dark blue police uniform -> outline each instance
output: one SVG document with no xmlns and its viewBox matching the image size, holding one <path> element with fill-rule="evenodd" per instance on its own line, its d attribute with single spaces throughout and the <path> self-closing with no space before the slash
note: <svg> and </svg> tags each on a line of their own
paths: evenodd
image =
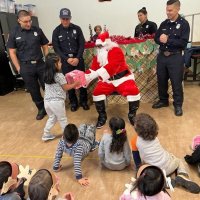
<svg viewBox="0 0 200 200">
<path fill-rule="evenodd" d="M 25 82 L 25 84 L 31 95 L 33 101 L 36 105 L 39 111 L 40 110 L 44 110 L 44 105 L 43 98 L 40 91 L 40 84 L 44 90 L 43 72 L 44 73 L 45 64 L 43 60 L 43 56 L 41 48 L 41 46 L 48 44 L 48 40 L 41 29 L 37 27 L 33 26 L 32 26 L 30 30 L 28 30 L 22 29 L 20 25 L 19 25 L 14 28 L 14 30 L 10 33 L 9 38 L 7 44 L 7 48 L 16 49 L 17 58 L 18 58 L 20 66 L 20 73 L 22 77 Z"/>
<path fill-rule="evenodd" d="M 149 34 L 151 35 L 156 33 L 157 29 L 157 27 L 156 23 L 147 20 L 144 24 L 138 24 L 135 28 L 135 32 L 134 37 L 138 37 L 143 36 Z"/>
<path fill-rule="evenodd" d="M 157 59 L 157 68 L 158 88 L 159 98 L 161 103 L 168 105 L 168 79 L 170 79 L 172 86 L 175 111 L 175 115 L 182 115 L 182 111 L 177 111 L 176 113 L 176 108 L 182 108 L 183 100 L 183 90 L 182 83 L 183 79 L 184 67 L 183 51 L 187 45 L 189 37 L 190 29 L 189 24 L 182 16 L 178 16 L 177 20 L 173 22 L 168 19 L 162 22 L 158 30 L 155 35 L 155 42 L 160 45 L 159 52 Z M 168 35 L 168 40 L 166 44 L 160 42 L 159 38 L 162 33 Z M 157 108 L 154 105 L 153 108 Z"/>
<path fill-rule="evenodd" d="M 67 73 L 72 71 L 76 69 L 78 70 L 85 71 L 85 67 L 84 63 L 83 56 L 85 41 L 82 31 L 80 27 L 71 23 L 70 23 L 69 27 L 66 28 L 62 26 L 62 24 L 56 27 L 54 31 L 53 30 L 52 43 L 55 52 L 61 57 L 62 65 L 62 70 L 64 75 Z M 75 108 L 78 107 L 78 102 L 75 91 L 76 90 L 72 89 L 68 91 L 69 95 L 69 99 L 72 107 L 74 106 Z M 87 89 L 82 87 L 80 89 L 80 105 L 87 105 Z M 67 60 L 69 58 L 78 58 L 79 62 L 77 66 L 73 66 L 68 63 Z"/>
</svg>

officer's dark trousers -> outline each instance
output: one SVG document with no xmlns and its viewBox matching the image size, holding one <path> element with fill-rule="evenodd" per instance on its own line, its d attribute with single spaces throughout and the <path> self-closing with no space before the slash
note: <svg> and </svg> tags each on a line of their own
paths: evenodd
<svg viewBox="0 0 200 200">
<path fill-rule="evenodd" d="M 64 75 L 67 73 L 72 71 L 76 69 L 81 71 L 85 71 L 85 67 L 83 58 L 79 59 L 79 64 L 75 67 L 71 65 L 65 61 L 62 61 L 62 71 Z M 69 98 L 71 105 L 78 105 L 78 100 L 76 94 L 75 89 L 72 89 L 68 91 L 69 97 Z M 80 90 L 80 104 L 87 104 L 87 89 L 82 87 L 78 90 Z"/>
<path fill-rule="evenodd" d="M 182 85 L 184 69 L 184 65 L 183 56 L 179 53 L 172 55 L 171 55 L 167 57 L 161 53 L 160 52 L 157 58 L 157 70 L 158 88 L 159 98 L 161 102 L 167 103 L 169 98 L 168 91 L 168 79 L 170 79 L 172 85 L 173 95 L 174 103 L 173 101 L 174 106 L 182 106 L 183 102 L 183 89 Z"/>
<path fill-rule="evenodd" d="M 44 80 L 43 80 L 45 64 L 44 62 L 39 62 L 41 63 L 34 64 L 30 64 L 20 63 L 20 73 L 24 81 L 27 88 L 31 95 L 33 101 L 36 105 L 39 111 L 40 110 L 44 108 L 44 106 L 43 98 L 40 91 L 40 84 L 44 91 Z"/>
</svg>

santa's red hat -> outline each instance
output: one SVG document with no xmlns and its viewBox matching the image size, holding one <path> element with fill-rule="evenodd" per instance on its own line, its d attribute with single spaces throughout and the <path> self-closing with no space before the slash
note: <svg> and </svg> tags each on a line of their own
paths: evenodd
<svg viewBox="0 0 200 200">
<path fill-rule="evenodd" d="M 111 39 L 109 37 L 109 33 L 108 32 L 104 32 L 104 33 L 98 35 L 98 37 L 95 44 L 98 46 L 99 45 L 105 46 L 107 43 L 111 42 Z"/>
</svg>

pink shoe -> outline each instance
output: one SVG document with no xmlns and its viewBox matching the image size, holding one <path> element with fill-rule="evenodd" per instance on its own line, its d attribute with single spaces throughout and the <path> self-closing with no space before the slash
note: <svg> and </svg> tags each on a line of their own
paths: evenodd
<svg viewBox="0 0 200 200">
<path fill-rule="evenodd" d="M 200 135 L 195 136 L 192 140 L 192 147 L 191 145 L 193 151 L 194 150 L 198 147 L 196 146 L 199 146 L 200 144 Z"/>
</svg>

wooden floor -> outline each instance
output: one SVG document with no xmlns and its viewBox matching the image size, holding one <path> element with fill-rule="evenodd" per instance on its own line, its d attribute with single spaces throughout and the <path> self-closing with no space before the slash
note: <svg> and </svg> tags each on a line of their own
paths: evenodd
<svg viewBox="0 0 200 200">
<path fill-rule="evenodd" d="M 32 103 L 28 93 L 21 91 L 17 91 L 0 97 L 0 132 L 1 136 L 0 155 L 0 160 L 7 160 L 24 165 L 29 164 L 31 168 L 44 168 L 51 169 L 55 151 L 61 132 L 59 125 L 56 125 L 53 131 L 58 137 L 56 140 L 45 143 L 41 141 L 43 130 L 47 117 L 41 121 L 35 121 L 36 111 L 35 107 Z M 163 146 L 178 157 L 182 158 L 187 154 L 192 154 L 190 147 L 191 141 L 194 135 L 200 134 L 200 86 L 191 83 L 185 85 L 185 91 L 184 114 L 182 117 L 175 117 L 172 106 L 158 110 L 153 110 L 150 104 L 141 104 L 140 108 L 138 112 L 146 112 L 150 114 L 155 118 L 159 125 L 159 138 Z M 97 151 L 91 153 L 83 162 L 82 167 L 84 176 L 88 177 L 90 181 L 90 186 L 86 188 L 80 186 L 74 178 L 72 159 L 65 155 L 62 161 L 63 169 L 58 174 L 61 180 L 61 189 L 62 193 L 69 191 L 73 192 L 77 200 L 117 200 L 124 189 L 124 184 L 129 182 L 130 178 L 136 174 L 133 168 L 133 161 L 131 167 L 121 172 L 110 171 L 106 169 L 101 169 L 97 155 Z M 69 109 L 66 110 L 69 122 L 79 125 L 81 123 L 95 123 L 97 115 L 93 104 L 89 111 L 83 111 L 81 107 L 77 112 L 71 113 Z M 127 119 L 127 105 L 108 105 L 107 108 L 108 117 L 118 115 L 124 118 L 127 123 L 126 128 L 128 132 L 129 141 L 133 133 L 133 129 Z M 180 200 L 195 200 L 200 199 L 200 195 L 191 194 L 181 189 L 177 188 L 174 193 L 170 193 L 173 199 Z M 188 167 L 191 178 L 199 184 L 200 182 L 196 168 Z M 97 130 L 97 139 L 102 138 L 102 130 Z"/>
</svg>

